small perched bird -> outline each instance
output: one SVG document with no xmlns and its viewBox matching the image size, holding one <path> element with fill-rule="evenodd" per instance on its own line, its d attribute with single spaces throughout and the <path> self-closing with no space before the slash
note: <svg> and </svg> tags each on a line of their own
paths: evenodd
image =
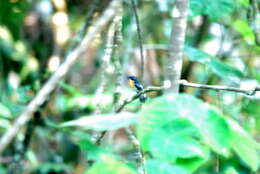
<svg viewBox="0 0 260 174">
<path fill-rule="evenodd" d="M 138 92 L 142 91 L 144 90 L 143 86 L 139 81 L 137 77 L 133 76 L 128 76 L 127 79 L 128 79 L 128 83 L 131 88 L 135 88 L 137 91 Z M 147 98 L 145 94 L 141 95 L 139 98 L 140 102 L 144 103 L 145 102 Z"/>
</svg>

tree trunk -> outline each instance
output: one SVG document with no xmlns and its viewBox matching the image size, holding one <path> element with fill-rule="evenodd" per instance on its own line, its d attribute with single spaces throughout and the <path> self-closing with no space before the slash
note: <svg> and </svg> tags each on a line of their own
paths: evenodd
<svg viewBox="0 0 260 174">
<path fill-rule="evenodd" d="M 165 62 L 164 73 L 165 77 L 164 84 L 166 86 L 171 86 L 165 91 L 168 92 L 179 93 L 179 82 L 181 74 L 182 64 L 182 60 L 184 44 L 186 27 L 187 23 L 188 8 L 189 0 L 176 0 L 172 15 L 173 17 L 173 23 L 171 35 L 171 39 L 169 45 L 168 55 L 168 59 Z"/>
</svg>

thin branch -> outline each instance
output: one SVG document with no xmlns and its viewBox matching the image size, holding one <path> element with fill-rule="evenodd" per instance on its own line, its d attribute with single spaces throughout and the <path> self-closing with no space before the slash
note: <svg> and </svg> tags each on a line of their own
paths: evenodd
<svg viewBox="0 0 260 174">
<path fill-rule="evenodd" d="M 131 5 L 134 13 L 136 23 L 137 31 L 138 38 L 140 50 L 141 64 L 141 71 L 140 75 L 141 73 L 140 78 L 141 82 L 143 82 L 144 74 L 144 55 L 142 41 L 143 43 L 142 39 L 141 30 L 139 19 L 139 17 L 137 11 L 137 7 L 134 0 L 129 0 L 131 1 Z"/>
<path fill-rule="evenodd" d="M 247 89 L 232 87 L 220 85 L 208 85 L 193 83 L 188 82 L 185 80 L 180 80 L 179 84 L 183 86 L 196 88 L 209 89 L 220 91 L 220 90 L 227 91 L 235 92 L 239 93 L 243 93 L 247 95 L 256 95 L 254 94 L 258 91 L 260 91 L 260 87 L 257 86 L 251 89 Z"/>
<path fill-rule="evenodd" d="M 145 158 L 140 146 L 140 142 L 139 141 L 134 134 L 132 130 L 129 127 L 124 129 L 125 131 L 125 132 L 130 140 L 134 146 L 136 150 L 137 160 L 137 166 L 139 174 L 145 174 L 147 173 L 145 169 L 144 168 Z"/>
<path fill-rule="evenodd" d="M 29 147 L 32 137 L 34 133 L 35 127 L 36 127 L 41 116 L 39 111 L 38 111 L 34 113 L 34 117 L 33 119 L 29 121 L 26 131 L 25 136 L 21 145 L 16 145 L 15 148 L 16 154 L 15 152 L 15 157 L 12 161 L 8 168 L 8 174 L 19 174 L 23 173 L 24 167 L 24 161 L 25 155 Z"/>
<path fill-rule="evenodd" d="M 80 44 L 81 39 L 84 37 L 87 31 L 87 27 L 88 29 L 89 27 L 92 23 L 93 17 L 95 12 L 96 12 L 98 5 L 99 4 L 101 0 L 93 0 L 93 1 L 90 6 L 88 11 L 85 17 L 84 23 L 80 29 L 74 40 L 69 44 L 71 45 L 70 48 L 72 48 L 68 51 L 70 51 L 78 46 L 78 44 Z"/>
<path fill-rule="evenodd" d="M 99 113 L 100 111 L 100 104 L 102 100 L 106 85 L 109 83 L 109 78 L 106 76 L 109 76 L 111 74 L 110 69 L 113 68 L 111 63 L 111 59 L 113 55 L 114 51 L 114 38 L 116 31 L 117 23 L 116 25 L 115 17 L 113 21 L 110 25 L 107 35 L 107 39 L 106 43 L 104 57 L 103 55 L 102 60 L 100 72 L 100 84 L 95 93 L 95 99 L 94 104 L 97 104 L 97 108 L 96 112 Z"/>
<path fill-rule="evenodd" d="M 118 13 L 115 18 L 115 20 L 118 20 L 116 29 L 117 28 L 114 39 L 114 43 L 115 47 L 114 52 L 114 56 L 112 60 L 112 62 L 116 70 L 115 73 L 115 84 L 116 88 L 114 92 L 113 98 L 114 110 L 115 110 L 122 92 L 121 92 L 122 87 L 121 82 L 122 82 L 124 77 L 123 72 L 123 66 L 124 56 L 121 56 L 122 50 L 123 37 L 122 32 L 122 23 L 123 9 L 122 4 L 118 10 Z"/>
<path fill-rule="evenodd" d="M 107 36 L 107 40 L 106 47 L 102 62 L 101 73 L 101 82 L 97 90 L 96 91 L 95 99 L 97 99 L 95 102 L 96 105 L 97 103 L 97 108 L 95 112 L 95 113 L 99 113 L 101 112 L 100 103 L 103 97 L 102 96 L 104 92 L 105 88 L 105 87 L 109 81 L 108 82 L 108 77 L 105 76 L 108 75 L 109 75 L 108 66 L 114 66 L 111 64 L 111 60 L 114 54 L 115 54 L 117 41 L 117 36 L 119 28 L 119 26 L 121 30 L 122 10 L 122 5 L 120 5 L 118 9 L 117 13 L 114 18 L 109 28 Z M 104 131 L 100 133 L 94 132 L 92 138 L 93 138 L 93 142 L 96 142 L 96 144 L 100 144 L 101 143 L 101 139 L 104 137 L 105 133 L 105 131 Z M 116 69 L 120 67 L 118 67 L 113 68 Z"/>
<path fill-rule="evenodd" d="M 181 80 L 180 79 L 179 84 L 183 86 L 196 88 L 209 89 L 218 91 L 222 90 L 224 91 L 228 91 L 232 92 L 241 93 L 252 96 L 253 94 L 254 96 L 257 91 L 260 91 L 260 87 L 258 86 L 257 86 L 253 89 L 245 89 L 233 87 L 226 86 L 220 85 L 207 85 L 195 83 L 192 83 L 185 80 Z M 116 114 L 117 113 L 121 112 L 126 105 L 129 104 L 140 97 L 142 95 L 145 93 L 147 93 L 157 91 L 161 91 L 167 89 L 171 88 L 170 87 L 162 86 L 157 87 L 153 86 L 149 87 L 148 87 L 142 91 L 141 91 L 130 98 L 125 100 L 124 101 L 122 105 L 116 110 Z"/>
<path fill-rule="evenodd" d="M 121 33 L 122 25 L 122 4 L 120 4 L 116 15 L 114 19 L 115 29 L 117 29 L 114 34 L 114 43 L 116 47 L 120 47 L 122 42 L 122 31 Z M 117 71 L 116 72 L 116 79 L 117 77 L 116 84 L 116 88 L 114 96 L 114 104 L 116 104 L 120 95 L 120 82 L 122 75 L 122 67 L 120 63 L 119 52 L 119 48 L 113 50 L 115 51 L 115 56 L 117 56 L 116 60 L 114 62 L 114 67 Z M 99 137 L 94 137 L 93 142 L 98 145 L 100 144 L 107 131 L 104 131 L 100 133 Z M 117 113 L 116 110 L 115 112 Z"/>
<path fill-rule="evenodd" d="M 24 110 L 22 113 L 15 122 L 13 126 L 3 135 L 0 141 L 0 154 L 2 153 L 16 135 L 21 128 L 32 118 L 32 115 L 41 104 L 46 100 L 49 95 L 54 89 L 59 81 L 63 78 L 77 59 L 83 52 L 97 33 L 101 31 L 101 30 L 111 19 L 115 14 L 117 10 L 119 2 L 119 0 L 113 0 L 103 14 L 97 21 L 95 25 L 91 28 L 90 29 L 82 41 L 80 45 L 70 52 L 66 58 L 64 63 L 60 65 L 60 66 L 47 82 L 45 84 L 42 88 Z"/>
</svg>

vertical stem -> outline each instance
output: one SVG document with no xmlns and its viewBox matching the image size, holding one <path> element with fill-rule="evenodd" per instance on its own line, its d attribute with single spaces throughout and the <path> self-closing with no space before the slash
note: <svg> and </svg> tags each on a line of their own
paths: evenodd
<svg viewBox="0 0 260 174">
<path fill-rule="evenodd" d="M 123 8 L 123 3 L 122 0 L 119 9 L 118 7 L 118 12 L 115 17 L 116 25 L 117 30 L 115 31 L 114 40 L 115 47 L 114 51 L 114 58 L 112 59 L 112 63 L 113 63 L 116 70 L 115 75 L 115 79 L 116 85 L 115 83 L 116 88 L 114 92 L 113 101 L 114 105 L 114 110 L 116 110 L 115 108 L 117 108 L 118 102 L 122 92 L 122 83 L 124 75 L 123 74 L 123 68 L 124 56 L 122 56 L 122 46 L 123 42 L 122 27 Z"/>
<path fill-rule="evenodd" d="M 165 66 L 164 70 L 165 78 L 164 85 L 167 86 L 171 86 L 170 88 L 165 91 L 170 92 L 178 93 L 179 89 L 179 85 L 178 81 L 179 81 L 181 75 L 182 63 L 183 50 L 184 44 L 186 27 L 187 23 L 188 8 L 189 0 L 176 0 L 172 15 L 173 15 L 173 23 L 171 35 L 170 43 L 169 43 L 168 58 L 165 63 L 166 63 Z"/>
<path fill-rule="evenodd" d="M 137 163 L 137 167 L 138 171 L 139 174 L 147 174 L 147 173 L 144 167 L 145 161 L 145 157 L 141 149 L 141 146 L 139 141 L 134 134 L 132 130 L 128 127 L 129 128 L 125 128 L 125 132 L 127 135 L 129 139 L 134 146 L 136 151 L 137 159 L 136 158 Z"/>
<path fill-rule="evenodd" d="M 141 69 L 140 74 L 140 78 L 141 82 L 143 82 L 144 72 L 144 55 L 142 41 L 141 29 L 138 15 L 137 10 L 136 4 L 135 4 L 134 0 L 131 0 L 131 5 L 133 9 L 134 14 L 136 22 L 137 32 L 139 44 L 140 50 L 141 65 L 140 67 Z"/>
<path fill-rule="evenodd" d="M 115 15 L 114 19 L 109 30 L 110 31 L 111 30 L 111 34 L 109 34 L 110 32 L 108 32 L 108 36 L 109 35 L 111 35 L 112 42 L 113 48 L 113 54 L 111 58 L 112 59 L 111 61 L 112 65 L 117 71 L 115 72 L 116 80 L 116 89 L 114 95 L 114 105 L 116 106 L 118 102 L 119 98 L 121 94 L 121 86 L 120 82 L 122 81 L 122 68 L 119 54 L 121 50 L 122 36 L 121 29 L 122 31 L 122 10 L 123 12 L 122 5 L 122 1 L 119 1 L 117 12 Z M 99 145 L 101 142 L 107 131 L 104 131 L 99 134 L 99 135 L 94 137 L 93 140 L 94 143 Z M 103 67 L 101 68 L 104 69 L 108 66 L 107 65 Z"/>
</svg>

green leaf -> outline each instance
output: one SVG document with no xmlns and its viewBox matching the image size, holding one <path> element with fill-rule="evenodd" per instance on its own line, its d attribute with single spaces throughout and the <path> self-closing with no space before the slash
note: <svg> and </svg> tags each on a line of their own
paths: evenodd
<svg viewBox="0 0 260 174">
<path fill-rule="evenodd" d="M 240 20 L 236 20 L 233 24 L 234 29 L 242 35 L 244 40 L 251 44 L 254 44 L 255 42 L 255 37 L 253 32 L 251 28 L 247 23 L 247 22 Z"/>
<path fill-rule="evenodd" d="M 7 118 L 12 118 L 12 115 L 10 110 L 4 105 L 0 103 L 0 117 Z"/>
<path fill-rule="evenodd" d="M 10 57 L 12 53 L 14 48 L 13 47 L 13 43 L 14 45 L 12 37 L 8 29 L 5 27 L 1 25 L 0 26 L 0 52 L 8 57 Z"/>
<path fill-rule="evenodd" d="M 142 147 L 146 150 L 149 150 L 150 142 L 154 135 L 154 131 L 158 128 L 161 128 L 169 123 L 173 123 L 175 119 L 180 118 L 189 120 L 197 129 L 201 136 L 201 140 L 214 150 L 216 152 L 225 156 L 229 156 L 229 141 L 231 134 L 230 134 L 228 125 L 223 117 L 212 109 L 209 105 L 194 97 L 186 94 L 182 94 L 180 95 L 175 95 L 163 96 L 155 99 L 151 102 L 145 105 L 142 109 L 140 113 L 140 118 L 138 122 L 138 135 L 140 139 Z M 196 146 L 193 142 L 192 144 Z"/>
<path fill-rule="evenodd" d="M 250 167 L 253 171 L 256 171 L 259 167 L 260 160 L 259 159 L 259 145 L 251 136 L 247 134 L 247 132 L 242 129 L 236 122 L 230 119 L 229 118 L 228 122 L 230 126 L 232 133 L 231 139 L 230 142 L 232 148 L 244 163 Z"/>
<path fill-rule="evenodd" d="M 176 119 L 161 127 L 154 129 L 151 135 L 148 148 L 154 157 L 160 158 L 169 161 L 175 161 L 176 158 L 188 158 L 197 156 L 202 157 L 202 158 L 207 156 L 208 151 L 205 151 L 203 147 L 194 137 L 198 135 L 198 131 L 188 120 L 182 119 Z"/>
<path fill-rule="evenodd" d="M 12 126 L 8 120 L 6 119 L 1 119 L 0 117 L 0 128 L 8 129 Z"/>
<path fill-rule="evenodd" d="M 189 173 L 182 168 L 178 166 L 172 165 L 166 162 L 161 161 L 157 160 L 148 160 L 145 165 L 145 169 L 147 170 L 148 174 L 187 174 Z"/>
<path fill-rule="evenodd" d="M 228 76 L 227 78 L 232 80 L 235 77 L 243 77 L 243 73 L 238 69 L 232 66 L 226 64 L 220 61 L 219 59 L 212 57 L 212 59 L 209 63 L 208 65 L 212 70 L 214 73 L 223 78 L 226 78 L 224 77 Z"/>
<path fill-rule="evenodd" d="M 137 119 L 137 118 L 136 114 L 131 113 L 127 112 L 122 112 L 118 114 L 100 114 L 98 115 L 81 117 L 80 119 L 69 121 L 61 124 L 60 126 L 62 127 L 66 127 L 77 126 L 81 127 L 85 129 L 90 129 L 99 131 L 108 130 L 113 130 L 129 126 L 130 125 L 135 123 Z"/>
<path fill-rule="evenodd" d="M 211 69 L 213 73 L 224 79 L 233 81 L 238 79 L 239 78 L 243 77 L 243 73 L 238 69 L 222 62 L 217 58 L 206 53 L 200 50 L 193 47 L 187 46 L 185 48 L 185 52 L 188 58 L 192 61 L 194 61 L 199 62 L 205 65 L 210 69 Z"/>
<path fill-rule="evenodd" d="M 249 101 L 247 100 L 243 103 L 242 107 L 242 111 L 246 113 L 251 115 L 252 116 L 257 117 L 255 118 L 259 117 L 260 109 L 260 99 L 250 99 Z"/>
<path fill-rule="evenodd" d="M 24 19 L 26 16 L 29 9 L 32 4 L 27 1 L 19 1 L 15 2 L 9 1 L 1 1 L 0 6 L 0 24 L 3 24 L 8 27 L 8 28 L 15 39 L 18 39 L 20 36 L 20 34 L 22 31 L 23 30 L 21 26 L 24 24 Z"/>
<path fill-rule="evenodd" d="M 137 174 L 134 170 L 129 167 L 122 162 L 116 160 L 111 157 L 103 155 L 105 156 L 102 157 L 102 161 L 95 163 L 90 169 L 85 172 L 85 174 Z"/>
<path fill-rule="evenodd" d="M 206 162 L 207 162 L 208 158 L 192 157 L 194 158 L 183 158 L 177 159 L 176 164 L 181 167 L 185 169 L 191 173 L 195 172 L 196 170 Z"/>
<path fill-rule="evenodd" d="M 83 93 L 82 92 L 76 89 L 72 86 L 68 84 L 63 81 L 59 82 L 58 84 L 62 89 L 66 91 L 72 95 L 75 95 L 73 96 L 77 95 L 81 95 L 82 97 Z"/>
<path fill-rule="evenodd" d="M 199 149 L 206 153 L 200 145 L 189 136 L 191 134 L 190 129 L 186 130 L 189 127 L 185 121 L 181 123 L 181 119 L 188 120 L 198 131 L 200 135 L 194 134 L 196 138 L 207 145 L 216 152 L 228 158 L 232 149 L 240 157 L 241 161 L 255 171 L 259 168 L 259 160 L 258 151 L 260 146 L 255 140 L 234 121 L 228 118 L 223 116 L 215 109 L 198 99 L 186 94 L 179 95 L 174 95 L 162 96 L 145 105 L 144 106 L 141 111 L 137 129 L 139 138 L 143 149 L 151 152 L 157 158 L 173 162 L 177 159 L 177 164 L 179 164 L 180 160 L 183 160 L 187 167 L 191 167 L 189 171 L 193 171 L 207 159 L 206 155 L 199 155 L 189 149 L 196 149 L 195 152 Z M 193 163 L 188 163 L 191 159 Z M 179 124 L 179 128 L 175 125 Z M 183 130 L 179 129 L 183 126 Z M 193 158 L 197 160 L 192 160 Z"/>
<path fill-rule="evenodd" d="M 200 130 L 205 142 L 206 143 L 216 152 L 224 156 L 228 157 L 230 154 L 229 150 L 230 146 L 229 142 L 232 135 L 230 131 L 229 126 L 227 123 L 226 119 L 213 109 L 209 109 L 207 113 L 207 117 L 200 123 L 196 125 L 201 127 Z"/>
<path fill-rule="evenodd" d="M 192 0 L 190 1 L 191 17 L 193 17 L 203 15 L 208 15 L 210 20 L 216 20 L 223 16 L 224 15 L 229 13 L 233 11 L 235 6 L 235 1 L 233 0 L 213 0 L 215 1 L 209 0 Z"/>
<path fill-rule="evenodd" d="M 228 169 L 225 169 L 224 174 L 239 174 L 239 173 L 233 166 L 229 166 L 229 167 L 226 168 Z"/>
</svg>

